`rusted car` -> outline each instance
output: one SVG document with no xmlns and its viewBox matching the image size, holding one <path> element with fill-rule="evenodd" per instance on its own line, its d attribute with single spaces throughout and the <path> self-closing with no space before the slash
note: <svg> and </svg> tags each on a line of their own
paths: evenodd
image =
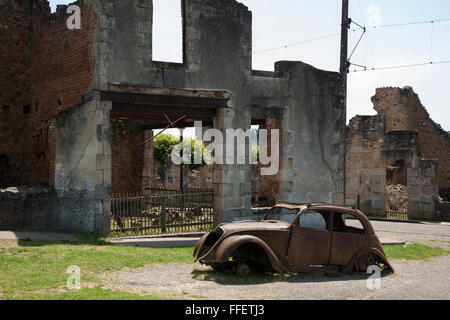
<svg viewBox="0 0 450 320">
<path fill-rule="evenodd" d="M 260 221 L 250 221 L 236 222 L 220 225 L 199 239 L 194 249 L 194 259 L 202 264 L 209 265 L 216 269 L 231 266 L 240 276 L 247 276 L 251 270 L 262 271 L 274 271 L 279 273 L 306 272 L 317 267 L 331 267 L 348 273 L 355 272 L 366 272 L 368 267 L 372 265 L 377 265 L 383 270 L 394 272 L 386 257 L 380 242 L 370 222 L 364 213 L 353 208 L 322 204 L 311 204 L 307 203 L 297 204 L 280 203 L 272 207 Z"/>
</svg>

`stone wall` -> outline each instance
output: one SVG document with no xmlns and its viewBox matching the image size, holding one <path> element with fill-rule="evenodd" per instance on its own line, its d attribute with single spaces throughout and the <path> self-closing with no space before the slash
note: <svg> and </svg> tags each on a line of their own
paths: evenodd
<svg viewBox="0 0 450 320">
<path fill-rule="evenodd" d="M 280 131 L 280 166 L 276 179 L 278 183 L 277 198 L 282 201 L 344 203 L 344 190 L 345 112 L 340 78 L 338 73 L 319 70 L 302 62 L 280 61 L 276 63 L 273 72 L 252 71 L 252 15 L 246 6 L 231 0 L 187 0 L 183 2 L 184 61 L 180 64 L 152 61 L 152 2 L 148 0 L 86 0 L 76 2 L 82 8 L 82 30 L 65 30 L 65 7 L 60 7 L 57 14 L 50 15 L 47 1 L 37 1 L 43 9 L 35 11 L 20 10 L 31 26 L 10 20 L 24 43 L 17 47 L 17 59 L 24 63 L 16 70 L 28 72 L 31 81 L 20 90 L 25 92 L 25 100 L 16 103 L 5 101 L 18 117 L 29 116 L 37 122 L 31 126 L 35 132 L 17 131 L 26 127 L 28 123 L 11 125 L 7 136 L 0 143 L 0 162 L 12 164 L 20 163 L 24 170 L 1 170 L 7 185 L 11 182 L 53 184 L 60 205 L 57 225 L 62 229 L 73 230 L 77 229 L 107 233 L 112 179 L 121 163 L 128 164 L 125 154 L 134 155 L 128 148 L 112 160 L 111 134 L 116 128 L 112 128 L 109 116 L 114 104 L 108 100 L 101 100 L 100 90 L 109 91 L 114 84 L 117 92 L 120 85 L 144 88 L 181 89 L 195 96 L 198 90 L 217 90 L 229 92 L 226 108 L 219 108 L 213 120 L 214 126 L 225 134 L 226 129 L 250 129 L 253 119 L 274 119 Z M 250 164 L 216 164 L 214 168 L 213 179 L 215 194 L 217 221 L 223 222 L 251 215 L 252 196 Z M 118 180 L 134 188 L 130 181 L 143 180 L 145 167 L 137 162 L 132 164 L 134 177 L 117 176 Z M 116 149 L 126 144 L 127 139 L 118 139 Z M 136 131 L 131 140 L 143 139 L 142 134 Z M 0 5 L 8 4 L 17 3 L 12 0 L 2 0 Z M 4 145 L 17 145 L 14 152 Z M 14 179 L 8 172 L 15 172 L 18 179 Z M 14 84 L 22 79 L 10 79 Z M 38 160 L 33 155 L 42 155 Z"/>
<path fill-rule="evenodd" d="M 363 212 L 380 215 L 384 214 L 385 209 L 386 176 L 385 161 L 381 154 L 384 144 L 386 123 L 385 125 L 385 116 L 357 116 L 351 120 L 348 129 L 347 139 L 346 172 L 346 204 L 349 205 L 359 207 Z"/>
<path fill-rule="evenodd" d="M 111 83 L 116 83 L 154 88 L 184 88 L 210 90 L 227 90 L 232 94 L 227 108 L 219 110 L 214 121 L 215 127 L 225 133 L 226 129 L 249 129 L 253 118 L 272 118 L 279 121 L 281 145 L 281 166 L 278 175 L 278 199 L 286 201 L 316 201 L 343 204 L 344 187 L 345 113 L 339 74 L 320 70 L 301 62 L 281 61 L 275 64 L 274 72 L 255 71 L 251 69 L 252 35 L 252 16 L 247 7 L 235 1 L 199 0 L 183 1 L 184 61 L 177 64 L 152 61 L 152 3 L 148 0 L 135 1 L 124 0 L 119 2 L 102 1 L 99 10 L 98 72 L 100 89 L 107 90 Z M 249 215 L 252 199 L 250 164 L 242 165 L 219 165 L 214 167 L 214 179 L 217 203 L 216 208 L 220 221 L 228 221 L 236 217 Z"/>
<path fill-rule="evenodd" d="M 440 218 L 436 211 L 437 193 L 437 162 L 434 160 L 422 160 L 416 159 L 417 163 L 413 164 L 414 167 L 408 170 L 408 216 L 413 219 L 433 219 Z"/>
<path fill-rule="evenodd" d="M 422 105 L 418 96 L 411 87 L 405 87 L 403 88 L 378 88 L 375 95 L 372 99 L 377 112 L 386 116 L 387 131 L 400 130 L 412 130 L 418 132 L 420 150 L 423 158 L 438 160 L 438 189 L 450 187 L 450 137 L 447 132 L 442 129 L 441 126 L 434 122 L 430 117 L 424 106 Z"/>
<path fill-rule="evenodd" d="M 445 221 L 450 222 L 450 202 L 436 202 L 436 214 L 437 218 L 443 221 Z"/>
<path fill-rule="evenodd" d="M 165 168 L 159 168 L 155 163 L 153 169 L 153 174 L 150 186 L 160 187 L 168 189 L 179 190 L 181 185 L 181 179 L 180 181 L 181 173 L 180 166 L 173 164 L 168 158 Z M 183 188 L 185 189 L 189 188 L 198 189 L 198 188 L 202 189 L 206 188 L 211 189 L 214 187 L 213 182 L 213 167 L 211 166 L 204 167 L 196 170 L 190 170 L 187 164 L 183 169 Z"/>
<path fill-rule="evenodd" d="M 5 229 L 7 228 L 15 230 L 20 229 L 57 229 L 58 203 L 54 189 L 43 187 L 11 187 L 6 189 L 0 189 L 0 228 Z"/>
<path fill-rule="evenodd" d="M 346 175 L 347 182 L 346 205 L 359 206 L 365 213 L 381 215 L 385 215 L 385 189 L 387 184 L 402 184 L 408 187 L 408 214 L 410 218 L 427 219 L 434 219 L 439 218 L 436 208 L 438 196 L 437 183 L 445 181 L 445 158 L 443 167 L 439 165 L 441 160 L 437 159 L 447 152 L 445 143 L 440 132 L 439 126 L 435 124 L 425 115 L 426 111 L 418 102 L 417 97 L 410 87 L 402 89 L 396 88 L 388 88 L 378 89 L 376 94 L 372 99 L 375 108 L 379 114 L 375 116 L 357 116 L 349 122 L 347 138 L 347 152 Z M 427 129 L 413 126 L 419 119 L 426 124 Z"/>
</svg>

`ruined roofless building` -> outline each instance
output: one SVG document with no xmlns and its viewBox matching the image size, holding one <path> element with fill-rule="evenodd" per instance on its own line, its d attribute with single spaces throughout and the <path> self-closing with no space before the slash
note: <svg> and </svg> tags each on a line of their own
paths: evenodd
<svg viewBox="0 0 450 320">
<path fill-rule="evenodd" d="M 205 125 L 219 129 L 249 129 L 253 123 L 280 129 L 280 170 L 273 178 L 277 200 L 297 202 L 309 201 L 343 204 L 344 195 L 345 143 L 345 114 L 342 87 L 338 73 L 319 70 L 302 62 L 284 61 L 277 62 L 273 72 L 252 70 L 252 15 L 246 6 L 232 0 L 182 0 L 183 38 L 183 63 L 172 63 L 152 61 L 152 0 L 86 0 L 74 2 L 81 8 L 81 29 L 68 30 L 67 25 L 67 6 L 58 6 L 57 13 L 51 14 L 46 0 L 0 0 L 0 73 L 0 186 L 47 186 L 43 188 L 19 189 L 18 193 L 0 192 L 0 227 L 82 230 L 108 234 L 110 225 L 111 188 L 120 189 L 121 169 L 134 182 L 142 184 L 142 165 L 141 156 L 144 146 L 122 143 L 123 148 L 114 149 L 114 143 L 120 144 L 120 138 L 111 139 L 119 118 L 125 132 L 132 132 L 134 141 L 144 141 L 144 130 L 166 127 L 165 113 L 172 119 L 188 115 L 177 127 L 191 127 L 194 120 L 202 120 Z M 251 207 L 251 185 L 248 165 L 214 165 L 215 214 L 220 223 L 249 215 Z M 136 123 L 145 125 L 138 131 Z"/>
<path fill-rule="evenodd" d="M 438 201 L 439 191 L 443 195 L 450 190 L 450 135 L 430 118 L 430 116 L 411 87 L 397 88 L 378 88 L 371 100 L 378 115 L 372 116 L 357 116 L 352 119 L 348 127 L 346 174 L 347 178 L 346 189 L 346 204 L 359 207 L 366 213 L 384 215 L 389 208 L 389 202 L 387 196 L 389 190 L 385 186 L 394 185 L 400 185 L 406 188 L 407 197 L 405 207 L 409 218 L 450 220 L 450 203 Z"/>
</svg>

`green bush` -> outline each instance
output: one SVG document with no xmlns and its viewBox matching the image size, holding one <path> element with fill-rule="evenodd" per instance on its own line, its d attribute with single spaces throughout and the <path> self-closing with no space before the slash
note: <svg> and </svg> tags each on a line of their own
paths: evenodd
<svg viewBox="0 0 450 320">
<path fill-rule="evenodd" d="M 168 156 L 170 155 L 173 148 L 180 143 L 180 138 L 169 134 L 161 134 L 153 140 L 153 158 L 155 162 L 161 169 L 165 169 L 165 163 Z"/>
</svg>

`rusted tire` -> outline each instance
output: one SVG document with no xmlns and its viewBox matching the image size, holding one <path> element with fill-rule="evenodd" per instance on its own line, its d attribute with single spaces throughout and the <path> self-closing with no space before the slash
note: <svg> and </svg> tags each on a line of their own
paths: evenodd
<svg viewBox="0 0 450 320">
<path fill-rule="evenodd" d="M 248 277 L 250 273 L 250 268 L 248 264 L 244 263 L 240 263 L 236 266 L 236 270 L 235 271 L 238 276 L 243 277 Z"/>
<path fill-rule="evenodd" d="M 372 265 L 378 265 L 377 261 L 375 257 L 372 253 L 368 252 L 359 256 L 356 260 L 354 266 L 354 270 L 358 272 L 367 272 L 368 267 Z"/>
</svg>

